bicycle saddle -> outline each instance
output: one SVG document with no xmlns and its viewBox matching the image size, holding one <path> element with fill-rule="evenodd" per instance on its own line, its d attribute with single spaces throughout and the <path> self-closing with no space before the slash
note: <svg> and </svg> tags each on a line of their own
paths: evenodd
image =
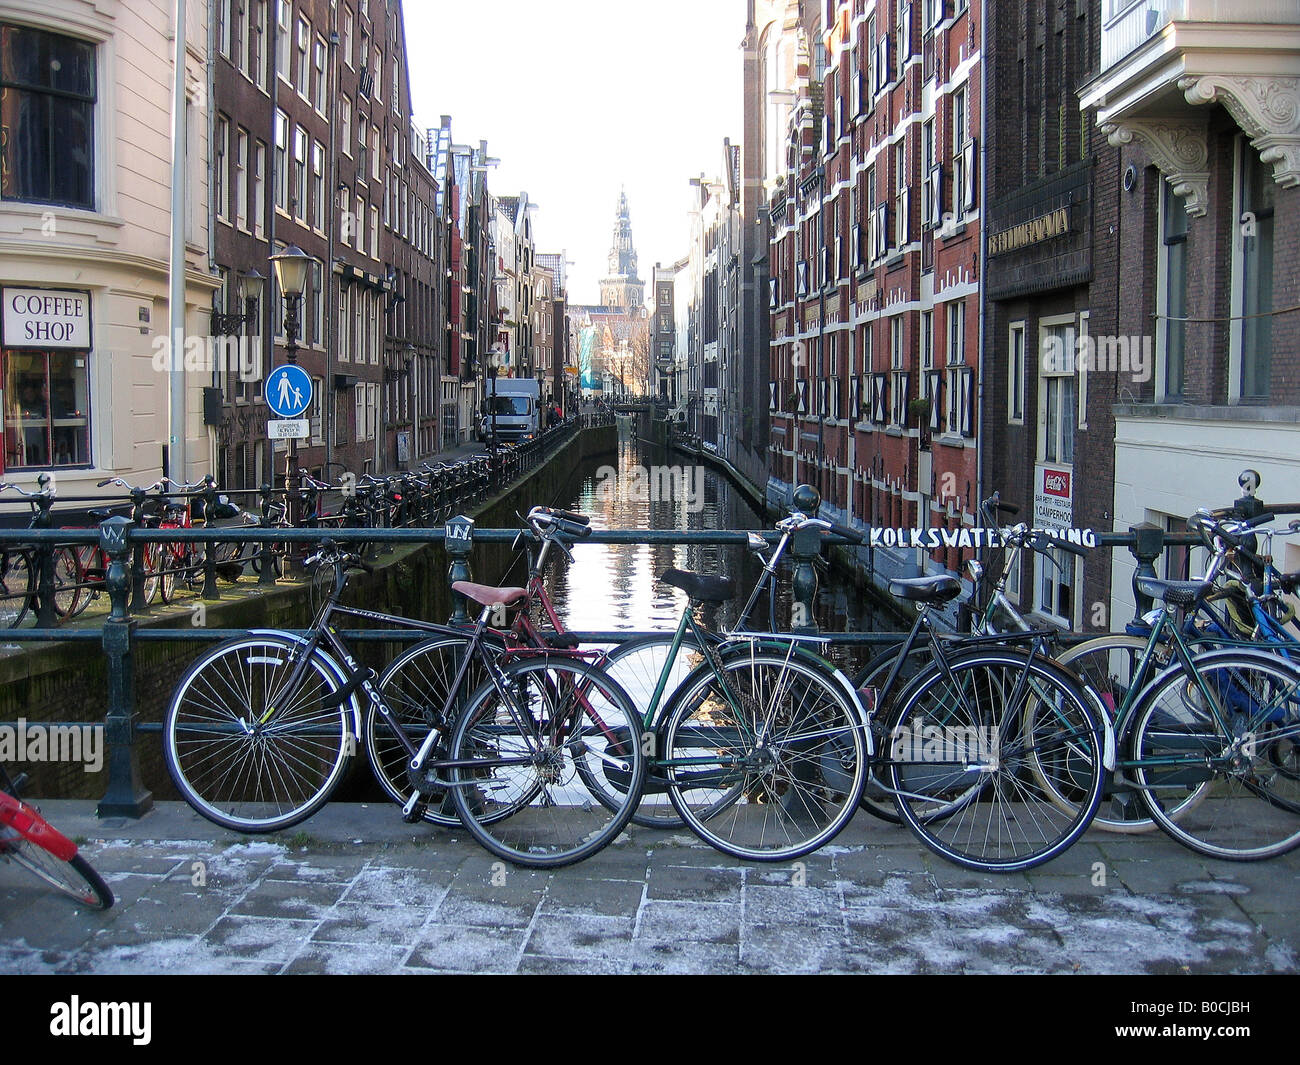
<svg viewBox="0 0 1300 1065">
<path fill-rule="evenodd" d="M 929 577 L 899 578 L 890 581 L 889 591 L 898 598 L 911 601 L 932 602 L 948 602 L 961 593 L 961 581 L 955 577 L 946 575 L 930 576 Z"/>
<path fill-rule="evenodd" d="M 452 583 L 452 589 L 481 605 L 490 606 L 500 604 L 509 606 L 527 598 L 527 589 L 515 587 L 493 587 L 466 581 L 457 581 Z"/>
<path fill-rule="evenodd" d="M 1139 577 L 1136 582 L 1138 591 L 1155 599 L 1164 601 L 1174 606 L 1192 606 L 1206 589 L 1207 585 L 1200 581 L 1169 581 L 1146 577 Z"/>
<path fill-rule="evenodd" d="M 706 575 L 675 569 L 666 570 L 660 577 L 661 582 L 685 591 L 691 599 L 709 603 L 721 603 L 729 601 L 734 597 L 734 582 L 729 578 Z"/>
</svg>

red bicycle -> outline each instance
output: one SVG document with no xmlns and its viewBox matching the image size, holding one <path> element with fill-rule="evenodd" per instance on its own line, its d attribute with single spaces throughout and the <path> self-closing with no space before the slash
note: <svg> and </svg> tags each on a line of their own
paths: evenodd
<svg viewBox="0 0 1300 1065">
<path fill-rule="evenodd" d="M 75 900 L 92 908 L 105 910 L 112 906 L 115 898 L 104 880 L 78 852 L 77 845 L 43 818 L 36 807 L 22 801 L 18 791 L 26 779 L 21 776 L 15 782 L 0 765 L 0 858 L 21 866 Z"/>
</svg>

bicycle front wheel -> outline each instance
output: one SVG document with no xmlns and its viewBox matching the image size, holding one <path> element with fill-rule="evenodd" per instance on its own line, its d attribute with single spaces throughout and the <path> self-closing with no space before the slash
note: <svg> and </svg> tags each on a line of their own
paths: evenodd
<svg viewBox="0 0 1300 1065">
<path fill-rule="evenodd" d="M 66 861 L 27 839 L 0 838 L 0 856 L 27 870 L 72 899 L 90 908 L 104 910 L 114 905 L 114 896 L 102 878 L 79 853 Z"/>
<path fill-rule="evenodd" d="M 1157 677 L 1137 708 L 1133 733 L 1134 775 L 1152 817 L 1167 834 L 1196 852 L 1220 859 L 1247 861 L 1274 857 L 1300 846 L 1300 778 L 1294 770 L 1295 747 L 1300 736 L 1300 670 L 1288 662 L 1265 652 L 1224 650 L 1197 656 L 1194 660 L 1199 679 L 1177 668 Z M 1205 799 L 1189 810 L 1182 798 L 1192 789 L 1205 789 Z"/>
<path fill-rule="evenodd" d="M 239 638 L 207 651 L 187 672 L 175 692 L 164 719 L 164 754 L 171 778 L 185 799 L 203 816 L 224 827 L 255 834 L 287 828 L 311 816 L 326 803 L 343 774 L 354 748 L 349 698 L 338 696 L 343 683 L 319 651 L 313 654 L 293 690 L 287 687 L 304 647 L 289 637 L 271 635 Z"/>
<path fill-rule="evenodd" d="M 928 848 L 959 865 L 983 871 L 1007 872 L 1031 868 L 1060 854 L 1084 832 L 1098 805 L 1105 773 L 1101 762 L 1105 730 L 1075 679 L 1052 661 L 1009 650 L 972 652 L 949 660 L 947 673 L 938 664 L 919 675 L 904 693 L 887 729 L 886 767 L 900 817 Z M 1038 781 L 1041 774 L 1051 777 L 1054 790 L 1071 796 L 1072 804 L 1064 810 Z"/>
<path fill-rule="evenodd" d="M 457 811 L 470 833 L 492 853 L 520 865 L 541 868 L 559 867 L 582 860 L 612 842 L 627 824 L 640 798 L 646 767 L 636 709 L 622 688 L 600 670 L 578 659 L 541 655 L 506 665 L 501 688 L 492 680 L 473 695 L 452 732 L 451 765 L 445 768 Z M 613 807 L 595 799 L 583 779 L 604 774 L 608 790 L 621 798 Z"/>
<path fill-rule="evenodd" d="M 746 860 L 785 861 L 807 854 L 828 842 L 847 824 L 858 806 L 867 772 L 866 727 L 857 708 L 823 669 L 788 652 L 751 646 L 727 654 L 719 669 L 702 666 L 685 684 L 664 730 L 663 757 L 670 799 L 690 829 L 721 852 Z"/>
<path fill-rule="evenodd" d="M 430 764 L 447 760 L 452 725 L 467 701 L 466 694 L 476 692 L 488 678 L 486 670 L 478 659 L 470 662 L 459 690 L 461 696 L 452 702 L 450 714 L 444 713 L 452 687 L 469 646 L 468 637 L 435 637 L 407 649 L 385 669 L 379 679 L 379 691 L 403 731 L 418 749 L 433 727 L 442 733 L 430 759 Z M 365 719 L 366 752 L 373 774 L 385 793 L 397 804 L 403 805 L 418 785 L 427 801 L 422 820 L 442 826 L 458 826 L 462 824 L 449 791 L 436 783 L 438 770 L 432 769 L 433 779 L 412 780 L 408 771 L 409 755 L 390 724 L 371 703 Z"/>
</svg>

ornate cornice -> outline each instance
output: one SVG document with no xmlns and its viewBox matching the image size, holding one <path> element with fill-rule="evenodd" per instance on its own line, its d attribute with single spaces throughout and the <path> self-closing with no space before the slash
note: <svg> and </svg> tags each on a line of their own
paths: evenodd
<svg viewBox="0 0 1300 1065">
<path fill-rule="evenodd" d="M 1121 124 L 1107 124 L 1102 127 L 1111 146 L 1119 147 L 1132 143 L 1135 137 L 1147 151 L 1155 165 L 1169 178 L 1174 193 L 1184 199 L 1184 206 L 1189 215 L 1200 217 L 1206 214 L 1208 197 L 1208 125 L 1207 121 L 1183 122 L 1135 118 L 1126 120 Z"/>
<path fill-rule="evenodd" d="M 1249 136 L 1253 145 L 1260 151 L 1262 161 L 1273 164 L 1275 182 L 1284 187 L 1300 186 L 1300 76 L 1253 76 L 1215 75 L 1182 77 L 1177 84 L 1188 102 L 1195 105 L 1219 101 Z"/>
</svg>

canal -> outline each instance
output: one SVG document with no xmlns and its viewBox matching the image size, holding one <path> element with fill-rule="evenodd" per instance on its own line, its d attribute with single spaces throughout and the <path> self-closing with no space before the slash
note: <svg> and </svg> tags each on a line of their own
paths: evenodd
<svg viewBox="0 0 1300 1065">
<path fill-rule="evenodd" d="M 717 620 L 725 626 L 734 623 L 762 569 L 756 557 L 740 545 L 578 544 L 573 549 L 575 563 L 553 562 L 547 575 L 548 589 L 567 627 L 579 631 L 673 629 L 687 600 L 683 591 L 661 583 L 658 576 L 670 568 L 728 576 L 736 582 L 736 599 L 720 608 Z M 609 453 L 584 462 L 555 499 L 521 502 L 554 505 L 589 515 L 596 529 L 696 530 L 770 530 L 773 526 L 723 474 L 641 437 L 633 429 L 620 432 L 617 454 Z M 823 633 L 894 630 L 900 626 L 837 568 L 821 570 L 816 616 Z M 789 629 L 791 565 L 784 560 L 778 575 L 776 622 L 779 629 Z M 868 654 L 866 647 L 836 648 L 831 656 L 846 670 Z M 767 628 L 768 603 L 765 595 L 749 620 L 753 628 Z M 525 562 L 519 558 L 501 584 L 523 584 Z"/>
</svg>

